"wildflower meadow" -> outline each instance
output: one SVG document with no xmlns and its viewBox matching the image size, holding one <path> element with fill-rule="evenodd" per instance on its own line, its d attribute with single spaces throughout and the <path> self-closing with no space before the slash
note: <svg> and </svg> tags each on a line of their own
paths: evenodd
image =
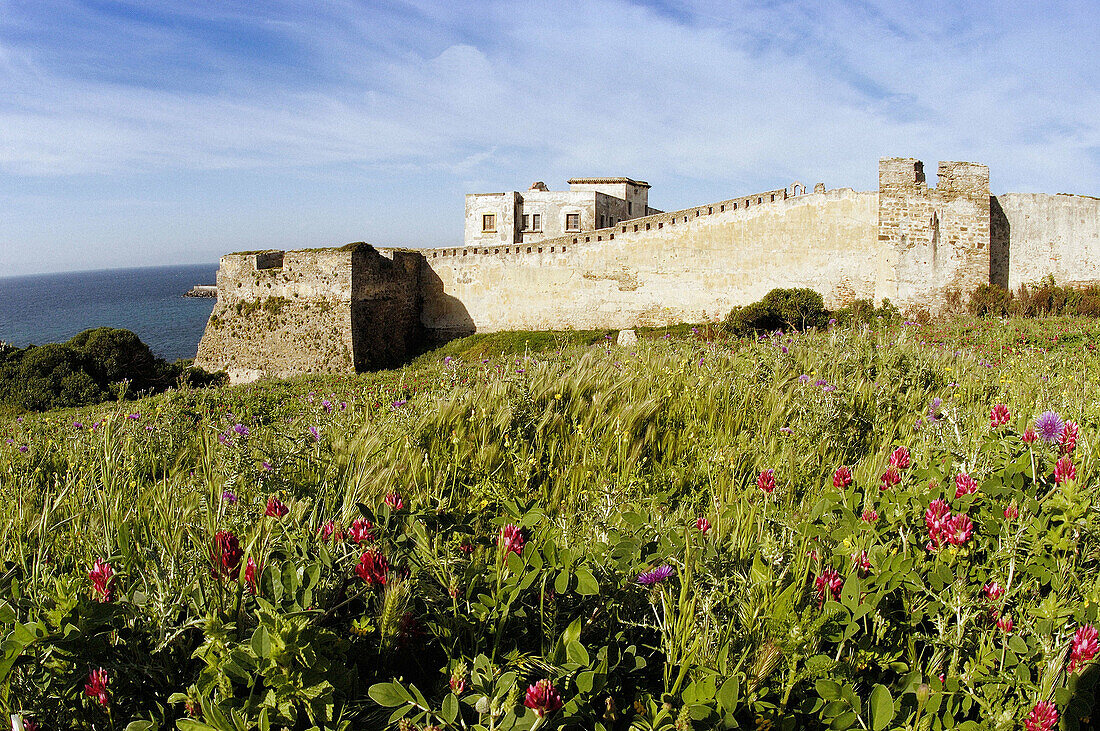
<svg viewBox="0 0 1100 731">
<path fill-rule="evenodd" d="M 1100 367 L 1092 353 L 1099 334 L 1092 324 L 1061 318 L 1017 324 L 831 326 L 812 332 L 727 340 L 704 328 L 648 337 L 625 349 L 609 340 L 530 351 L 431 354 L 398 372 L 171 391 L 141 400 L 7 418 L 0 434 L 0 708 L 18 729 L 244 730 L 259 729 L 872 729 L 1078 729 L 1094 722 L 1100 592 L 1100 520 L 1096 507 Z"/>
</svg>

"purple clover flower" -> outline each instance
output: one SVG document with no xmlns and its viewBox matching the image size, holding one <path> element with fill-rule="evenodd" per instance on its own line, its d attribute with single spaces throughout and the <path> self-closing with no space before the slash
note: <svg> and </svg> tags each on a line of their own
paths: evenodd
<svg viewBox="0 0 1100 731">
<path fill-rule="evenodd" d="M 392 408 L 399 409 L 407 404 L 407 400 L 400 400 L 392 402 Z"/>
<path fill-rule="evenodd" d="M 637 575 L 636 582 L 644 586 L 652 586 L 666 579 L 675 573 L 675 568 L 666 564 Z"/>
<path fill-rule="evenodd" d="M 74 422 L 73 423 L 73 427 L 76 429 L 83 429 L 83 424 L 80 422 L 76 421 Z"/>
<path fill-rule="evenodd" d="M 1053 444 L 1060 441 L 1064 433 L 1065 425 L 1061 417 L 1055 412 L 1047 410 L 1036 419 L 1035 426 L 1036 435 L 1048 444 Z"/>
<path fill-rule="evenodd" d="M 328 413 L 331 413 L 332 409 L 332 402 L 327 399 L 321 401 L 322 408 Z"/>
<path fill-rule="evenodd" d="M 314 440 L 319 442 L 321 438 L 318 430 L 315 426 L 311 426 L 307 429 L 314 439 Z"/>
<path fill-rule="evenodd" d="M 801 374 L 798 378 L 798 380 L 802 383 L 807 383 L 811 380 L 811 376 L 807 374 Z"/>
<path fill-rule="evenodd" d="M 234 505 L 238 502 L 238 498 L 232 491 L 228 490 L 224 490 L 222 494 L 222 501 L 230 505 Z"/>
<path fill-rule="evenodd" d="M 823 379 L 819 379 L 815 381 L 814 386 L 819 387 L 823 387 L 828 385 L 827 381 Z"/>
<path fill-rule="evenodd" d="M 240 423 L 233 425 L 232 429 L 235 433 L 241 436 L 247 436 L 250 434 L 250 430 L 244 425 Z"/>
<path fill-rule="evenodd" d="M 135 420 L 135 421 L 140 419 L 140 413 L 132 413 L 127 416 L 128 419 Z"/>
</svg>

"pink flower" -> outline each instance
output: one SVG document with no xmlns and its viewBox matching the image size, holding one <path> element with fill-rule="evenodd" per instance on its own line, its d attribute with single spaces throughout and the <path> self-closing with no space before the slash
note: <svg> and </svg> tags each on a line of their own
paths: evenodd
<svg viewBox="0 0 1100 731">
<path fill-rule="evenodd" d="M 901 483 L 901 474 L 895 466 L 889 466 L 880 478 L 880 491 L 885 491 Z"/>
<path fill-rule="evenodd" d="M 1006 634 L 1011 633 L 1014 626 L 1012 618 L 1008 616 L 1006 616 L 997 620 L 996 625 L 1002 632 Z"/>
<path fill-rule="evenodd" d="M 815 579 L 814 586 L 818 596 L 820 606 L 824 603 L 827 590 L 834 600 L 839 600 L 840 594 L 843 587 L 843 580 L 839 575 L 837 571 L 833 569 L 826 569 Z"/>
<path fill-rule="evenodd" d="M 969 475 L 965 473 L 959 473 L 955 478 L 955 484 L 956 488 L 955 497 L 956 499 L 966 495 L 975 493 L 978 489 L 976 481 Z"/>
<path fill-rule="evenodd" d="M 995 582 L 991 582 L 983 586 L 983 593 L 988 601 L 994 601 L 1002 597 L 1006 589 Z"/>
<path fill-rule="evenodd" d="M 467 685 L 464 674 L 456 673 L 451 676 L 449 683 L 451 690 L 456 695 L 460 695 L 465 692 Z"/>
<path fill-rule="evenodd" d="M 1018 509 L 1014 501 L 1004 509 L 1004 517 L 1009 520 L 1012 520 L 1018 517 Z"/>
<path fill-rule="evenodd" d="M 352 522 L 348 532 L 348 536 L 354 543 L 359 544 L 365 542 L 369 542 L 374 539 L 373 530 L 373 525 L 370 521 L 360 518 Z"/>
<path fill-rule="evenodd" d="M 770 494 L 775 488 L 774 469 L 767 469 L 762 471 L 758 477 L 757 484 L 759 488 L 765 492 Z"/>
<path fill-rule="evenodd" d="M 701 517 L 697 519 L 695 526 L 698 530 L 705 535 L 712 527 L 709 521 L 705 517 Z"/>
<path fill-rule="evenodd" d="M 525 540 L 521 529 L 515 525 L 509 524 L 502 528 L 499 536 L 498 545 L 506 552 L 513 552 L 521 556 L 525 544 Z"/>
<path fill-rule="evenodd" d="M 1040 701 L 1035 705 L 1024 723 L 1026 731 L 1053 731 L 1057 724 L 1059 715 L 1054 704 L 1049 701 Z"/>
<path fill-rule="evenodd" d="M 943 499 L 934 499 L 929 505 L 925 513 L 925 522 L 929 537 L 929 542 L 926 547 L 929 550 L 935 550 L 948 541 L 948 534 L 951 528 L 952 518 L 948 504 Z"/>
<path fill-rule="evenodd" d="M 528 688 L 525 696 L 524 705 L 534 711 L 537 716 L 541 718 L 560 709 L 563 704 L 561 697 L 549 679 L 543 679 Z"/>
<path fill-rule="evenodd" d="M 1060 444 L 1061 451 L 1066 454 L 1072 453 L 1075 449 L 1079 433 L 1079 426 L 1076 422 L 1070 421 L 1066 421 L 1064 425 L 1064 429 Z"/>
<path fill-rule="evenodd" d="M 834 487 L 841 489 L 844 489 L 851 485 L 853 479 L 850 469 L 846 466 L 841 466 L 834 471 L 833 482 Z"/>
<path fill-rule="evenodd" d="M 1038 438 L 1034 430 L 1030 425 L 1025 430 L 1025 431 L 1021 438 L 1024 443 L 1031 444 Z"/>
<path fill-rule="evenodd" d="M 379 590 L 386 585 L 389 568 L 387 560 L 378 552 L 372 550 L 363 553 L 356 567 L 355 572 L 367 585 Z"/>
<path fill-rule="evenodd" d="M 239 563 L 243 553 L 240 547 L 238 539 L 230 532 L 220 530 L 216 535 L 214 541 L 214 547 L 211 554 L 212 571 L 215 577 L 226 578 L 232 578 L 237 572 L 239 568 Z"/>
<path fill-rule="evenodd" d="M 85 685 L 85 694 L 94 699 L 103 706 L 109 705 L 110 697 L 107 688 L 109 681 L 106 670 L 99 668 L 90 672 L 88 677 L 88 681 Z"/>
<path fill-rule="evenodd" d="M 1006 406 L 1002 404 L 996 404 L 991 411 L 990 418 L 991 428 L 997 428 L 1006 425 L 1012 416 Z"/>
<path fill-rule="evenodd" d="M 1069 480 L 1074 480 L 1076 477 L 1076 470 L 1069 456 L 1065 455 L 1059 459 L 1056 463 L 1054 471 L 1054 479 L 1056 484 L 1061 484 Z"/>
<path fill-rule="evenodd" d="M 867 551 L 864 550 L 858 553 L 853 553 L 851 558 L 860 576 L 864 577 L 871 571 L 871 565 L 868 558 Z"/>
<path fill-rule="evenodd" d="M 971 520 L 965 513 L 961 513 L 954 516 L 951 521 L 950 531 L 947 537 L 949 543 L 956 545 L 964 545 L 972 537 L 973 525 Z"/>
<path fill-rule="evenodd" d="M 250 557 L 247 562 L 244 574 L 245 583 L 245 587 L 248 593 L 253 595 L 257 594 L 258 584 L 258 574 L 260 572 L 254 559 Z"/>
<path fill-rule="evenodd" d="M 402 498 L 395 492 L 389 492 L 384 498 L 384 503 L 389 506 L 395 512 L 404 509 L 404 504 Z"/>
<path fill-rule="evenodd" d="M 890 456 L 890 465 L 900 470 L 907 469 L 911 463 L 911 459 L 909 451 L 905 446 L 898 446 Z"/>
<path fill-rule="evenodd" d="M 326 542 L 333 538 L 337 542 L 342 539 L 342 534 L 337 528 L 334 522 L 330 520 L 325 523 L 318 529 L 318 533 L 322 541 Z"/>
<path fill-rule="evenodd" d="M 1072 673 L 1081 666 L 1090 662 L 1100 649 L 1100 642 L 1098 642 L 1098 631 L 1093 625 L 1083 625 L 1076 632 L 1071 642 L 1070 662 L 1068 668 L 1068 672 Z"/>
<path fill-rule="evenodd" d="M 114 572 L 110 564 L 98 558 L 93 567 L 89 572 L 88 575 L 93 584 L 94 591 L 99 594 L 98 600 L 101 602 L 108 602 L 111 600 L 112 582 Z"/>
<path fill-rule="evenodd" d="M 871 509 L 865 509 L 862 514 L 861 517 L 862 520 L 869 523 L 877 521 L 880 515 L 875 510 Z"/>
<path fill-rule="evenodd" d="M 289 512 L 288 507 L 275 497 L 269 497 L 266 505 L 265 516 L 280 519 Z"/>
</svg>

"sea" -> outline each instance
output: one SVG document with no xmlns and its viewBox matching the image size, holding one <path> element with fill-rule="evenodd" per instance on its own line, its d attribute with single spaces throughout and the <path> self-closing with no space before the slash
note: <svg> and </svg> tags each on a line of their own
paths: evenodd
<svg viewBox="0 0 1100 731">
<path fill-rule="evenodd" d="M 190 298 L 183 295 L 194 286 L 216 284 L 216 264 L 134 268 L 11 277 L 0 277 L 0 341 L 21 347 L 65 341 L 85 329 L 106 326 L 132 330 L 159 356 L 171 362 L 195 357 L 198 344 L 215 302 L 214 298 Z"/>
</svg>

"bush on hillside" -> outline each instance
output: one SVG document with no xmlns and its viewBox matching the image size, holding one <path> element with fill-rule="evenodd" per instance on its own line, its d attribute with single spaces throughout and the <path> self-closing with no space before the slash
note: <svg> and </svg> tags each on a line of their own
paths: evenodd
<svg viewBox="0 0 1100 731">
<path fill-rule="evenodd" d="M 808 288 L 797 288 L 789 289 L 777 288 L 772 290 L 759 301 L 743 307 L 735 308 L 726 319 L 726 326 L 737 334 L 752 331 L 793 330 L 803 331 L 812 328 L 825 326 L 829 317 L 829 311 L 825 308 L 822 295 Z"/>
<path fill-rule="evenodd" d="M 1100 317 L 1100 286 L 1077 287 L 1057 285 L 1051 274 L 1036 283 L 1020 285 L 1014 293 L 997 285 L 987 284 L 979 285 L 970 296 L 968 308 L 972 315 L 988 317 L 999 317 L 1012 316 L 1037 317 L 1047 315 L 1074 315 L 1088 317 Z"/>
<path fill-rule="evenodd" d="M 84 331 L 65 343 L 21 348 L 6 347 L 0 350 L 0 400 L 23 410 L 38 411 L 92 404 L 123 396 L 163 391 L 177 382 L 198 386 L 222 383 L 223 376 L 210 374 L 182 363 L 170 364 L 156 356 L 132 331 L 104 327 Z"/>
</svg>

